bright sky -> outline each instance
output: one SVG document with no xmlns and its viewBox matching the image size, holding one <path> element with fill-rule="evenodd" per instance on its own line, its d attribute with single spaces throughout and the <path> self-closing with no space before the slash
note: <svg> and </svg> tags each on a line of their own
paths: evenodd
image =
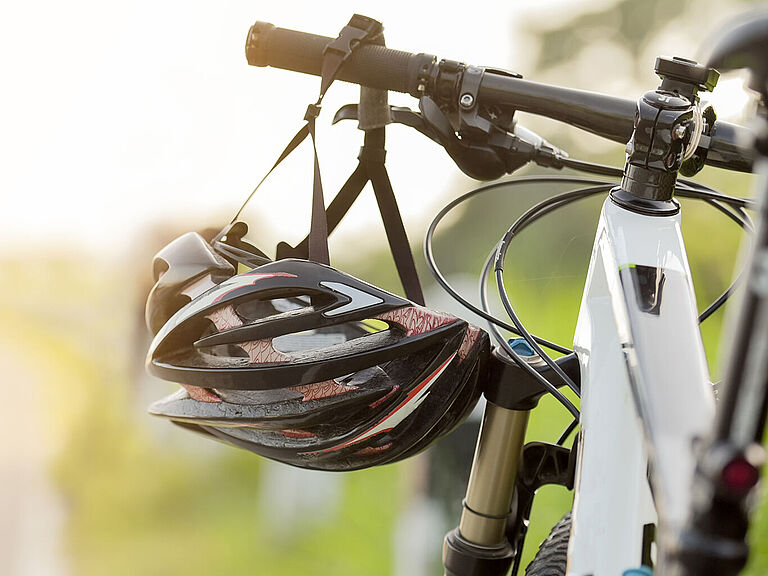
<svg viewBox="0 0 768 576">
<path fill-rule="evenodd" d="M 466 10 L 436 9 L 433 3 L 408 3 L 353 1 L 214 2 L 137 0 L 117 3 L 92 0 L 7 2 L 0 15 L 0 55 L 4 81 L 0 96 L 0 207 L 0 251 L 14 249 L 18 242 L 39 246 L 90 247 L 93 251 L 124 246 L 148 223 L 192 220 L 198 225 L 213 225 L 233 213 L 300 125 L 306 104 L 316 97 L 319 79 L 283 71 L 247 66 L 242 48 L 250 25 L 260 19 L 283 27 L 334 36 L 356 11 L 383 21 L 389 47 L 519 70 L 529 59 L 514 30 L 525 17 L 558 19 L 565 8 L 572 13 L 576 3 L 563 0 L 473 1 Z M 441 149 L 416 133 L 398 126 L 388 131 L 389 170 L 407 223 L 420 223 L 435 212 L 462 177 Z M 306 144 L 259 196 L 258 204 L 250 207 L 263 218 L 266 237 L 292 240 L 302 236 L 308 227 L 311 186 L 311 157 Z M 330 118 L 338 106 L 356 100 L 357 88 L 338 82 L 328 95 L 320 121 L 319 147 L 327 201 L 353 168 L 361 138 L 353 123 L 331 129 Z M 340 231 L 351 241 L 378 219 L 370 192 Z M 416 107 L 416 101 L 398 94 L 390 102 Z M 580 10 L 611 2 L 579 3 Z"/>
</svg>

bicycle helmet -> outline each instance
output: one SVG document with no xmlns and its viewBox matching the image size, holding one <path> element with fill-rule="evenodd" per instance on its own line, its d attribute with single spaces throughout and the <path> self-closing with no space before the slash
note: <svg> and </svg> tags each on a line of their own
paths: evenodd
<svg viewBox="0 0 768 576">
<path fill-rule="evenodd" d="M 479 397 L 478 377 L 489 354 L 488 334 L 458 318 L 424 308 L 325 265 L 303 260 L 288 259 L 271 262 L 224 280 L 190 266 L 196 273 L 186 286 L 176 281 L 178 291 L 189 293 L 189 285 L 199 285 L 203 276 L 210 287 L 168 318 L 151 344 L 147 361 L 149 370 L 159 377 L 181 383 L 182 389 L 149 407 L 151 413 L 168 418 L 182 426 L 273 459 L 304 468 L 327 470 L 353 470 L 396 461 L 418 452 L 455 427 L 468 415 Z M 207 259 L 206 266 L 217 271 L 222 263 Z M 153 291 L 154 296 L 170 297 L 167 291 Z M 165 309 L 156 303 L 148 302 L 148 309 Z"/>
</svg>

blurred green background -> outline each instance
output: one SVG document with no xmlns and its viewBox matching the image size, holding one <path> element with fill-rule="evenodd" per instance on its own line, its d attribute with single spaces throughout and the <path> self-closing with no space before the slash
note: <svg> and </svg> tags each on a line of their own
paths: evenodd
<svg viewBox="0 0 768 576">
<path fill-rule="evenodd" d="M 146 405 L 176 388 L 145 375 L 142 361 L 150 338 L 143 324 L 143 302 L 150 285 L 150 256 L 176 235 L 201 224 L 200 213 L 186 219 L 182 210 L 171 223 L 159 219 L 125 241 L 117 255 L 65 249 L 51 236 L 44 248 L 18 248 L 0 253 L 0 337 L 8 415 L 4 418 L 0 492 L 4 520 L 0 527 L 0 572 L 16 576 L 30 574 L 115 575 L 292 574 L 379 575 L 440 574 L 441 535 L 456 524 L 476 424 L 468 423 L 425 453 L 401 464 L 337 475 L 296 471 L 191 435 L 146 415 Z M 589 3 L 551 2 L 551 12 L 507 8 L 508 28 L 519 50 L 511 56 L 485 53 L 485 63 L 519 62 L 528 78 L 633 97 L 656 86 L 652 59 L 669 46 L 688 57 L 724 16 L 748 7 L 750 3 L 670 0 L 607 0 Z M 506 283 L 524 322 L 535 332 L 566 345 L 571 341 L 602 198 L 579 202 L 544 219 L 517 239 L 508 261 Z M 463 292 L 476 297 L 476 279 L 488 250 L 522 210 L 561 189 L 531 185 L 519 189 L 501 188 L 463 207 L 438 231 L 435 248 L 440 266 Z M 740 230 L 712 209 L 685 200 L 682 224 L 701 310 L 727 286 L 737 260 Z M 334 265 L 378 285 L 400 291 L 380 227 L 364 248 L 343 236 L 331 245 Z M 621 166 L 622 148 L 544 120 L 522 116 L 523 122 L 574 156 Z M 548 531 L 571 505 L 570 492 L 546 487 L 537 498 L 523 563 L 527 563 Z M 554 441 L 570 419 L 557 403 L 544 398 L 532 417 L 529 439 Z M 768 505 L 762 496 L 750 537 L 754 546 L 748 575 L 768 574 Z M 432 195 L 444 202 L 471 188 L 472 182 L 456 175 L 448 190 L 406 190 L 391 167 L 397 195 L 407 208 L 413 197 Z M 721 310 L 702 326 L 713 381 L 720 378 Z M 750 195 L 751 178 L 707 169 L 699 179 L 732 195 Z M 381 18 L 390 30 L 399 26 L 397 13 L 383 16 L 359 3 L 336 7 L 339 27 L 354 10 Z M 431 307 L 459 312 L 433 284 L 420 255 L 419 264 Z M 421 237 L 430 213 L 406 218 L 415 253 L 421 255 Z M 259 207 L 250 207 L 249 220 L 258 246 Z M 448 41 L 455 51 L 445 57 L 462 57 L 462 39 L 458 35 Z M 335 150 L 322 151 L 320 156 L 330 165 Z M 411 142 L 421 137 L 409 133 L 394 142 Z M 204 226 L 217 225 L 223 218 L 217 212 Z M 267 149 L 276 153 L 283 144 L 270 140 Z M 279 85 L 268 98 L 281 98 Z M 430 45 L 403 48 L 430 51 Z M 390 140 L 390 156 L 400 151 Z M 251 22 L 243 19 L 242 38 Z M 521 174 L 541 173 L 528 167 Z"/>
</svg>

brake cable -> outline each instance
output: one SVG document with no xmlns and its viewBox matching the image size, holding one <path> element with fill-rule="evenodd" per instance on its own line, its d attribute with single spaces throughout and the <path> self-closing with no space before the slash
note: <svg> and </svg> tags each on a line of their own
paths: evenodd
<svg viewBox="0 0 768 576">
<path fill-rule="evenodd" d="M 489 323 L 489 331 L 514 361 L 520 360 L 495 326 L 523 336 L 529 344 L 534 342 L 566 355 L 570 350 L 539 337 L 524 333 L 524 327 L 515 323 L 514 327 L 490 314 L 487 299 L 487 279 L 490 273 L 490 263 L 493 255 L 503 248 L 500 243 L 491 253 L 482 274 L 481 295 L 481 310 L 474 306 L 451 287 L 437 266 L 433 253 L 432 242 L 436 227 L 446 214 L 458 205 L 479 194 L 499 187 L 526 183 L 563 182 L 591 183 L 599 185 L 594 188 L 577 190 L 558 195 L 532 207 L 513 225 L 515 235 L 525 227 L 544 215 L 576 200 L 602 192 L 615 184 L 568 176 L 552 176 L 548 177 L 524 177 L 480 187 L 454 200 L 441 210 L 430 225 L 425 242 L 425 252 L 428 266 L 438 282 L 451 296 L 468 309 L 482 317 Z M 728 196 L 695 182 L 681 181 L 677 192 L 678 196 L 702 200 L 727 216 L 750 234 L 754 225 L 744 208 L 754 206 L 749 199 Z M 574 405 L 548 381 L 544 384 L 537 378 L 543 386 L 576 417 L 559 438 L 558 443 L 564 442 L 573 430 L 577 422 L 577 411 Z M 602 175 L 615 175 L 622 172 L 614 167 L 569 160 L 570 167 L 596 172 Z M 730 287 L 700 315 L 700 322 L 707 318 L 724 303 L 733 292 L 740 279 L 740 274 Z M 502 283 L 500 295 L 511 306 Z M 539 347 L 534 345 L 543 360 L 550 359 Z"/>
</svg>

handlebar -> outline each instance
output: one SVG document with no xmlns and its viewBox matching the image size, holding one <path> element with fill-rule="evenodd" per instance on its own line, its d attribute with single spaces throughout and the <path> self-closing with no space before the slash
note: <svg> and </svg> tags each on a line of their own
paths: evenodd
<svg viewBox="0 0 768 576">
<path fill-rule="evenodd" d="M 633 135 L 637 101 L 587 91 L 528 81 L 508 72 L 488 68 L 484 70 L 477 91 L 477 102 L 486 106 L 504 106 L 557 120 L 625 145 Z M 337 79 L 372 88 L 407 93 L 414 97 L 430 96 L 440 104 L 455 106 L 461 96 L 456 75 L 442 73 L 445 69 L 462 70 L 467 66 L 458 62 L 440 61 L 433 55 L 423 53 L 415 54 L 376 45 L 363 45 L 353 52 L 339 70 Z M 250 29 L 246 43 L 246 55 L 248 63 L 255 66 L 268 66 L 320 76 L 324 49 L 334 39 L 328 37 L 280 28 L 268 23 L 256 22 Z M 737 171 L 749 172 L 752 168 L 751 132 L 742 126 L 718 121 L 713 126 L 708 140 L 703 138 L 700 145 L 708 148 L 706 164 Z"/>
</svg>

